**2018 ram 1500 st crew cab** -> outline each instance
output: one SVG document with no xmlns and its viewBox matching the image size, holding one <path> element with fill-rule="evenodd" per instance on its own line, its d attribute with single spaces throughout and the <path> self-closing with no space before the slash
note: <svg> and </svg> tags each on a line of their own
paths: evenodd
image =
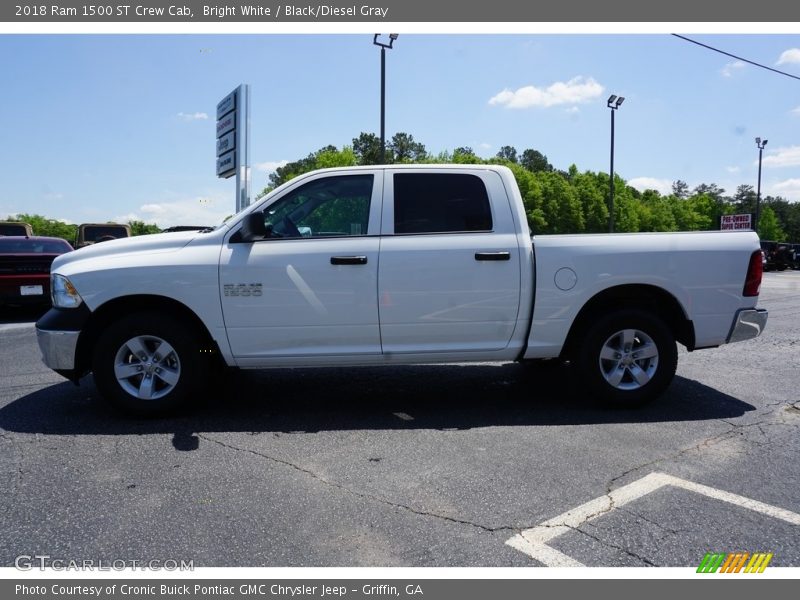
<svg viewBox="0 0 800 600">
<path fill-rule="evenodd" d="M 677 360 L 676 341 L 693 350 L 756 337 L 766 324 L 767 312 L 756 307 L 761 277 L 761 253 L 755 232 L 531 236 L 521 197 L 511 170 L 501 166 L 405 166 L 331 168 L 292 179 L 214 230 L 151 235 L 94 245 L 56 258 L 52 268 L 53 309 L 36 324 L 45 364 L 74 381 L 91 370 L 101 394 L 120 408 L 151 414 L 186 403 L 202 391 L 211 357 L 217 355 L 226 365 L 243 368 L 376 365 L 570 358 L 592 397 L 623 405 L 638 405 L 660 394 L 673 379 Z"/>
</svg>

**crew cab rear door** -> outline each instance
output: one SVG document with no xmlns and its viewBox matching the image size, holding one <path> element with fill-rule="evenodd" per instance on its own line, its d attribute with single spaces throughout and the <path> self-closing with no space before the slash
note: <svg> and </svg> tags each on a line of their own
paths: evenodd
<svg viewBox="0 0 800 600">
<path fill-rule="evenodd" d="M 227 333 L 233 354 L 241 366 L 259 366 L 279 357 L 340 357 L 348 355 L 381 355 L 377 305 L 377 283 L 381 198 L 383 173 L 377 169 L 321 174 L 304 179 L 261 209 L 270 234 L 265 239 L 247 243 L 237 242 L 235 230 L 223 246 L 220 263 L 220 294 Z"/>
<path fill-rule="evenodd" d="M 508 198 L 499 174 L 491 170 L 405 169 L 386 169 L 379 274 L 379 303 L 383 353 L 429 353 L 501 350 L 508 345 L 513 333 L 520 303 L 520 255 Z"/>
</svg>

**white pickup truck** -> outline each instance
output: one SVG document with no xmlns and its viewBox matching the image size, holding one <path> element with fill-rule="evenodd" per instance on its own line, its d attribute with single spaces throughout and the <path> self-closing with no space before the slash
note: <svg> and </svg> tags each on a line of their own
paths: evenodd
<svg viewBox="0 0 800 600">
<path fill-rule="evenodd" d="M 691 351 L 756 337 L 766 325 L 767 311 L 756 308 L 762 272 L 760 244 L 754 232 L 569 235 L 531 237 L 520 192 L 511 171 L 503 166 L 408 165 L 328 169 L 309 173 L 289 181 L 215 229 L 143 236 L 95 245 L 57 257 L 52 268 L 52 308 L 36 325 L 45 364 L 74 382 L 91 370 L 101 394 L 116 406 L 136 413 L 155 414 L 190 403 L 203 393 L 213 363 L 242 368 L 384 365 L 548 359 L 568 360 L 592 398 L 624 406 L 639 405 L 661 394 L 673 379 L 677 361 L 676 340 Z"/>
</svg>

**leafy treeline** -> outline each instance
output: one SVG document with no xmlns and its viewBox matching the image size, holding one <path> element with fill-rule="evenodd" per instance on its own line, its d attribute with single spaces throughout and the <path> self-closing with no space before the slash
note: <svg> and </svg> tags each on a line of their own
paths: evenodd
<svg viewBox="0 0 800 600">
<path fill-rule="evenodd" d="M 42 216 L 37 214 L 25 214 L 9 215 L 5 220 L 24 222 L 30 224 L 33 230 L 34 235 L 41 236 L 56 237 L 64 239 L 71 243 L 76 241 L 78 224 L 69 224 Z M 161 230 L 156 224 L 147 224 L 142 221 L 132 220 L 127 223 L 131 228 L 131 232 L 133 236 L 160 232 Z"/>
<path fill-rule="evenodd" d="M 531 229 L 538 234 L 569 233 L 596 233 L 608 231 L 609 177 L 607 173 L 587 171 L 580 172 L 574 164 L 566 171 L 555 169 L 544 154 L 534 149 L 527 149 L 520 153 L 513 147 L 505 146 L 491 159 L 480 159 L 469 146 L 433 155 L 408 133 L 396 133 L 387 143 L 385 163 L 414 163 L 505 164 L 513 171 L 520 189 Z M 670 195 L 663 195 L 654 190 L 638 191 L 616 175 L 614 203 L 616 232 L 690 231 L 718 229 L 721 214 L 755 213 L 756 194 L 752 185 L 741 184 L 731 196 L 715 184 L 701 184 L 691 190 L 684 181 L 675 180 Z M 330 145 L 277 169 L 269 178 L 270 185 L 262 191 L 261 195 L 300 174 L 319 168 L 381 164 L 380 140 L 376 135 L 362 132 L 351 145 L 340 148 Z M 780 197 L 762 197 L 759 230 L 760 239 L 783 241 L 800 241 L 800 203 L 791 203 Z"/>
</svg>

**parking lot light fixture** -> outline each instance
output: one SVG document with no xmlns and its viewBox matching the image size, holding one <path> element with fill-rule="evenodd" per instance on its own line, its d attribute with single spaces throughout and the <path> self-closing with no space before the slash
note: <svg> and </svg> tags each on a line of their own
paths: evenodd
<svg viewBox="0 0 800 600">
<path fill-rule="evenodd" d="M 615 114 L 626 98 L 612 94 L 607 101 L 607 105 L 611 110 L 611 132 L 610 155 L 610 188 L 609 211 L 609 232 L 613 234 L 614 228 L 614 164 L 615 130 Z"/>
<path fill-rule="evenodd" d="M 380 102 L 381 108 L 381 124 L 380 128 L 381 150 L 381 162 L 385 164 L 385 75 L 385 53 L 386 49 L 392 49 L 394 43 L 398 37 L 398 33 L 392 33 L 388 35 L 389 41 L 387 43 L 380 40 L 382 34 L 375 33 L 373 40 L 373 44 L 381 48 L 381 98 Z"/>
<path fill-rule="evenodd" d="M 755 139 L 759 153 L 758 169 L 757 190 L 756 208 L 754 222 L 754 230 L 758 232 L 758 225 L 760 213 L 761 185 L 762 161 L 763 150 L 769 140 L 763 140 L 759 137 L 756 137 Z"/>
</svg>

